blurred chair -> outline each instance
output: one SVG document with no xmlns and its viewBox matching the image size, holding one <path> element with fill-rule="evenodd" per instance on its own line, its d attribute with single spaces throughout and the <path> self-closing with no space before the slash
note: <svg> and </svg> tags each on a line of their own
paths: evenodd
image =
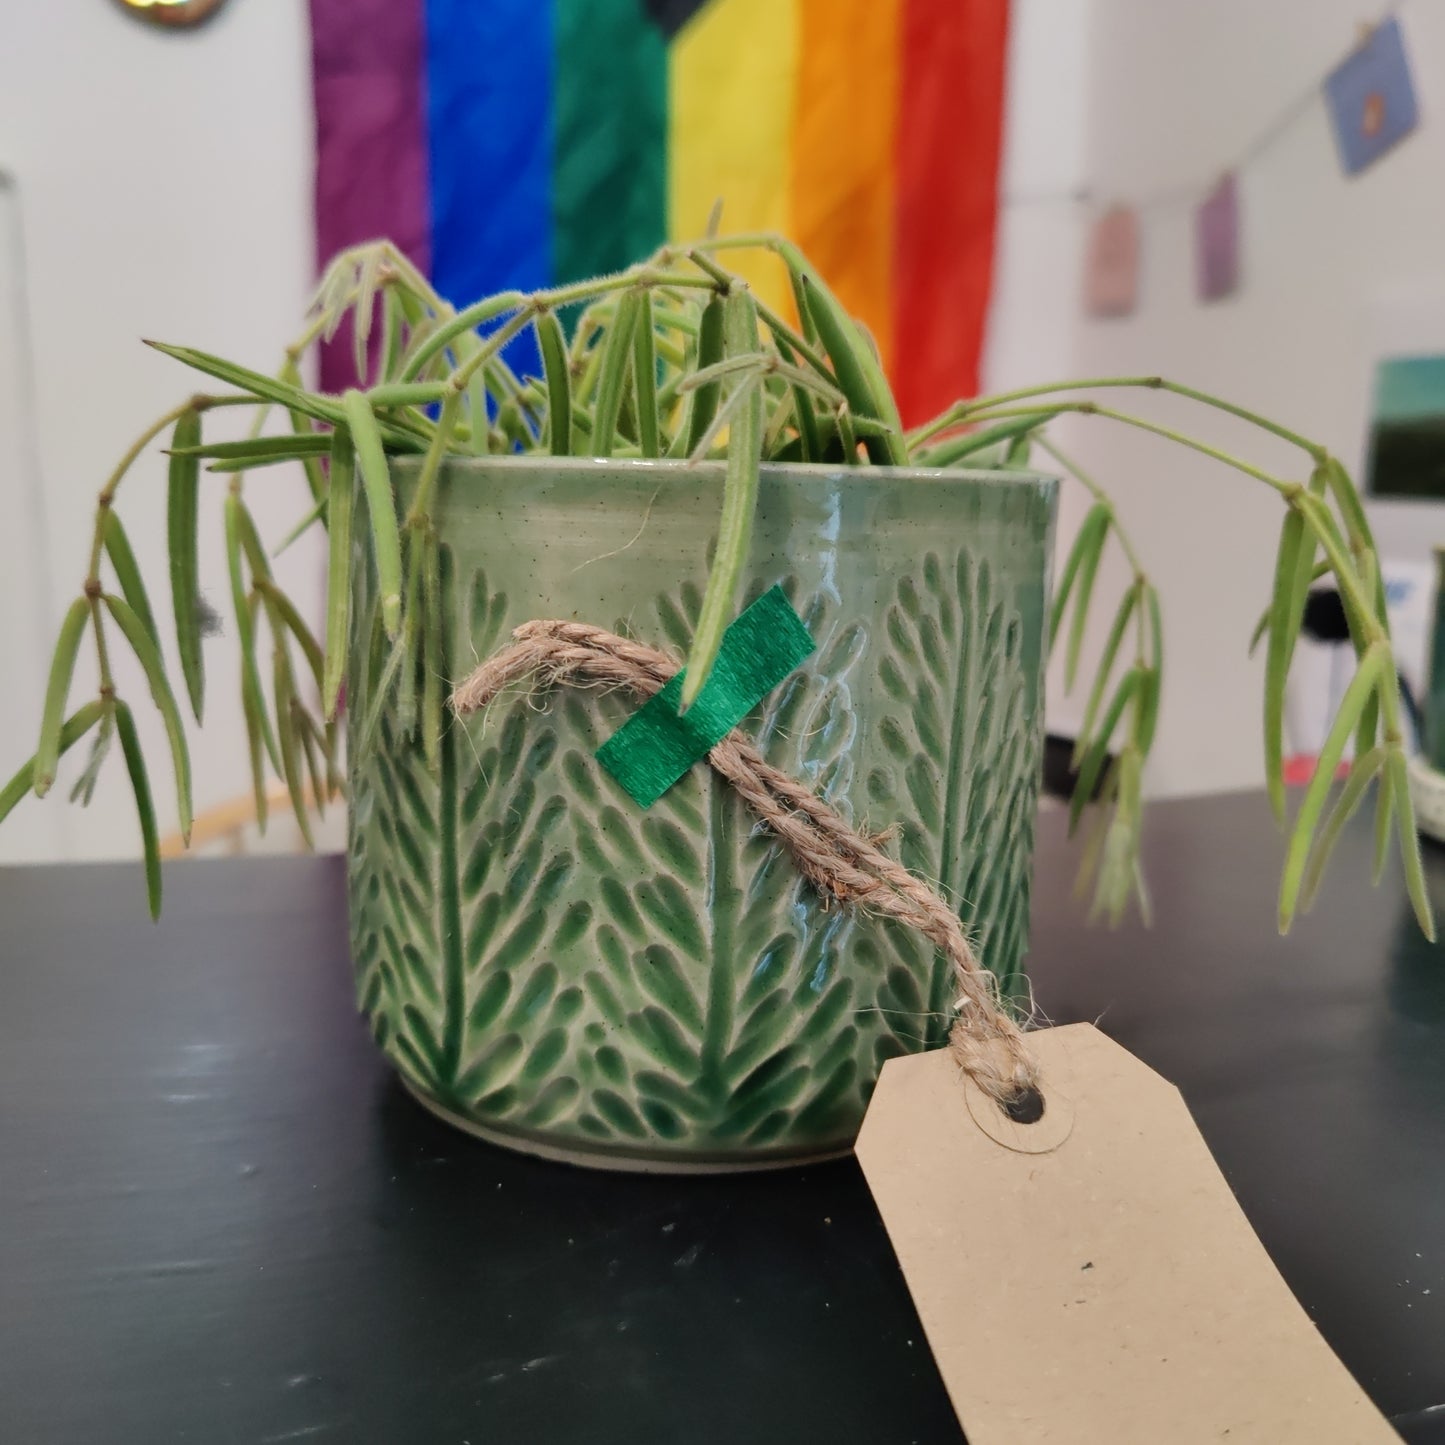
<svg viewBox="0 0 1445 1445">
<path fill-rule="evenodd" d="M 294 853 L 310 851 L 294 815 L 290 792 L 280 781 L 271 783 L 266 795 L 268 822 L 264 833 L 259 826 L 254 794 L 248 793 L 205 810 L 194 818 L 189 848 L 178 831 L 161 840 L 161 856 L 168 859 L 186 856 L 239 856 Z M 325 818 L 315 816 L 313 790 L 308 786 L 303 797 L 310 814 L 316 853 L 344 852 L 346 841 L 346 802 L 339 794 L 328 799 Z"/>
</svg>

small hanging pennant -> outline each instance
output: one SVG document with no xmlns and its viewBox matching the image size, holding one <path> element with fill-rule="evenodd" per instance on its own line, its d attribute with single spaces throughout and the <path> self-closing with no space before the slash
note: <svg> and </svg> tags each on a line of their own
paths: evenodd
<svg viewBox="0 0 1445 1445">
<path fill-rule="evenodd" d="M 1372 29 L 1363 44 L 1334 70 L 1325 80 L 1325 96 L 1342 167 L 1348 175 L 1364 170 L 1417 127 L 1418 108 L 1399 20 L 1392 16 Z"/>
<path fill-rule="evenodd" d="M 1090 240 L 1085 277 L 1085 307 L 1090 317 L 1115 318 L 1130 315 L 1136 307 L 1139 257 L 1139 230 L 1137 213 L 1127 206 L 1114 206 L 1096 220 Z"/>
<path fill-rule="evenodd" d="M 1195 215 L 1196 277 L 1199 300 L 1207 302 L 1221 299 L 1235 293 L 1239 283 L 1239 218 L 1237 181 L 1234 172 L 1228 172 L 1199 206 Z"/>
<path fill-rule="evenodd" d="M 971 1082 L 946 1050 L 893 1059 L 885 1065 L 855 1149 L 899 1259 L 946 1386 L 971 1445 L 1158 1445 L 1162 1442 L 1224 1442 L 1228 1445 L 1385 1445 L 1398 1437 L 1322 1339 L 1251 1229 L 1176 1088 L 1089 1024 L 1044 1029 L 1026 1036 L 1039 1068 L 1045 1107 L 1036 1124 L 1013 1123 Z"/>
</svg>

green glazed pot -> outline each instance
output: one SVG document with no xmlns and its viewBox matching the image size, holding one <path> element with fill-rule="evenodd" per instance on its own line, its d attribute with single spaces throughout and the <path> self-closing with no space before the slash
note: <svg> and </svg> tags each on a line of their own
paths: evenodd
<svg viewBox="0 0 1445 1445">
<path fill-rule="evenodd" d="M 503 698 L 482 716 L 448 723 L 432 767 L 392 699 L 370 741 L 351 758 L 350 916 L 359 1001 L 378 1042 L 416 1097 L 445 1118 L 501 1144 L 602 1166 L 673 1170 L 762 1167 L 837 1153 L 850 1147 L 882 1062 L 944 1042 L 952 995 L 946 968 L 917 936 L 887 921 L 825 906 L 728 788 L 701 763 L 647 812 L 634 805 L 592 756 L 634 708 L 625 696 L 563 687 L 541 697 Z M 780 582 L 819 646 L 743 723 L 772 764 L 809 783 L 847 816 L 874 831 L 895 827 L 901 860 L 956 899 L 984 960 L 1007 988 L 1018 983 L 1026 940 L 1033 827 L 1041 754 L 1045 609 L 1056 483 L 1029 475 L 765 466 L 746 599 Z M 435 500 L 444 638 L 436 656 L 450 686 L 531 618 L 583 619 L 685 655 L 720 514 L 722 469 L 665 463 L 484 459 L 447 466 Z M 384 665 L 373 575 L 358 548 L 348 706 L 356 738 Z"/>
</svg>

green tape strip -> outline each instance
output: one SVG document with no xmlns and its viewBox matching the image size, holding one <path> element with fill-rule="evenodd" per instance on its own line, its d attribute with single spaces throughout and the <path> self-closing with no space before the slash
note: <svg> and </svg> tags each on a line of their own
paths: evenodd
<svg viewBox="0 0 1445 1445">
<path fill-rule="evenodd" d="M 711 674 L 685 716 L 677 712 L 685 669 L 676 674 L 597 750 L 596 757 L 641 808 L 648 808 L 748 715 L 756 704 L 814 651 L 815 643 L 778 586 L 756 599 L 726 630 Z"/>
</svg>

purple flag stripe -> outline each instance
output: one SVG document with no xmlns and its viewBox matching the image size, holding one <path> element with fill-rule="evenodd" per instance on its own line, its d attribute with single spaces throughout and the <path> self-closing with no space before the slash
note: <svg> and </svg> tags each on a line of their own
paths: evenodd
<svg viewBox="0 0 1445 1445">
<path fill-rule="evenodd" d="M 396 242 L 425 272 L 431 263 L 427 160 L 425 77 L 425 28 L 423 0 L 310 0 L 317 143 L 315 198 L 318 268 L 343 248 L 383 236 Z M 323 350 L 321 386 L 336 391 L 356 382 L 349 327 Z"/>
</svg>

